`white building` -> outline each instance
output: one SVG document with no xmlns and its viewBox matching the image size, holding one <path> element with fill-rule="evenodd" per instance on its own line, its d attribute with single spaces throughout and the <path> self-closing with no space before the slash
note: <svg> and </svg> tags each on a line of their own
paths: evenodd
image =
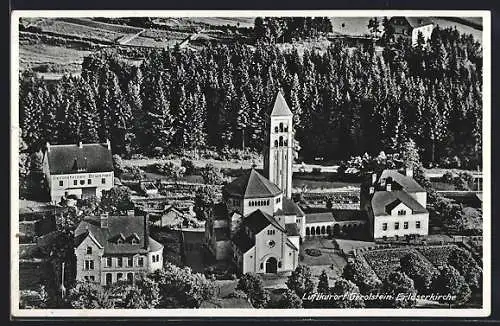
<svg viewBox="0 0 500 326">
<path fill-rule="evenodd" d="M 241 273 L 276 273 L 293 271 L 298 265 L 300 239 L 305 234 L 305 216 L 301 209 L 290 199 L 291 193 L 293 133 L 292 124 L 292 115 L 282 95 L 278 93 L 270 115 L 268 125 L 269 145 L 266 150 L 264 168 L 269 180 L 253 169 L 238 178 L 223 188 L 224 201 L 214 206 L 206 223 L 205 231 L 206 245 L 217 260 L 233 260 Z"/>
<path fill-rule="evenodd" d="M 49 191 L 51 201 L 58 202 L 62 199 L 72 195 L 78 198 L 85 198 L 94 196 L 100 197 L 103 190 L 108 190 L 112 188 L 114 184 L 114 175 L 111 149 L 111 145 L 109 141 L 103 144 L 83 144 L 53 145 L 47 143 L 43 159 L 43 168 Z"/>
<path fill-rule="evenodd" d="M 397 238 L 412 235 L 428 235 L 429 213 L 426 208 L 427 200 L 427 193 L 412 177 L 411 171 L 407 171 L 405 175 L 395 170 L 384 170 L 380 176 L 373 174 L 370 182 L 363 184 L 361 192 L 361 209 L 365 209 L 368 215 L 370 230 L 374 239 L 383 238 Z"/>
<path fill-rule="evenodd" d="M 87 217 L 79 224 L 75 232 L 76 280 L 94 282 L 104 285 L 108 285 L 121 280 L 131 282 L 141 273 L 148 273 L 163 268 L 163 245 L 159 243 L 150 237 L 146 217 L 140 216 L 112 216 L 102 215 L 97 217 Z"/>
<path fill-rule="evenodd" d="M 389 21 L 393 29 L 395 38 L 403 37 L 404 38 L 410 38 L 413 46 L 415 46 L 417 43 L 419 33 L 421 33 L 423 38 L 426 43 L 431 37 L 432 33 L 434 29 L 434 24 L 429 18 L 425 17 L 391 17 Z"/>
</svg>

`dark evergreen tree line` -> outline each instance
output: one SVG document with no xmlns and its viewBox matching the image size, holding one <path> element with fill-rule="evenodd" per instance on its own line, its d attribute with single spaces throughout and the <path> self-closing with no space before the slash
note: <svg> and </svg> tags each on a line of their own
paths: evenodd
<svg viewBox="0 0 500 326">
<path fill-rule="evenodd" d="M 436 29 L 429 43 L 415 48 L 406 43 L 388 44 L 382 56 L 369 49 L 350 48 L 341 42 L 333 43 L 324 51 L 280 51 L 276 46 L 260 43 L 255 47 L 239 44 L 209 46 L 199 51 L 185 51 L 178 48 L 146 51 L 141 65 L 129 64 L 113 51 L 102 51 L 86 58 L 83 63 L 81 77 L 65 77 L 52 85 L 25 72 L 21 77 L 20 102 L 20 121 L 23 139 L 31 151 L 48 141 L 58 143 L 111 139 L 114 152 L 121 154 L 167 152 L 184 149 L 204 149 L 208 146 L 242 148 L 260 151 L 264 143 L 265 116 L 278 89 L 282 90 L 294 115 L 296 137 L 301 144 L 303 158 L 310 159 L 318 156 L 341 159 L 361 153 L 396 152 L 407 137 L 414 139 L 421 152 L 424 162 L 439 162 L 456 157 L 472 166 L 478 162 L 481 155 L 482 96 L 481 47 L 470 37 L 449 29 Z"/>
</svg>

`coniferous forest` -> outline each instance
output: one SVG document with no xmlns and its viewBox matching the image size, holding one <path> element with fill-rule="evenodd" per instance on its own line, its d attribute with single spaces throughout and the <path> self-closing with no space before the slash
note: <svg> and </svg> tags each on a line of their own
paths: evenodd
<svg viewBox="0 0 500 326">
<path fill-rule="evenodd" d="M 300 154 L 305 161 L 320 157 L 327 159 L 343 159 L 363 153 L 396 152 L 408 137 L 415 141 L 426 164 L 450 165 L 458 161 L 462 167 L 475 168 L 481 164 L 482 128 L 482 46 L 470 36 L 461 34 L 456 30 L 436 27 L 430 41 L 415 47 L 404 41 L 393 42 L 380 40 L 380 44 L 351 47 L 341 40 L 333 42 L 325 49 L 298 50 L 296 46 L 286 50 L 272 36 L 260 37 L 251 45 L 241 42 L 209 45 L 198 51 L 175 48 L 165 49 L 138 49 L 129 51 L 144 60 L 138 65 L 124 59 L 123 50 L 109 48 L 101 50 L 85 58 L 80 76 L 66 76 L 55 82 L 44 81 L 27 70 L 20 75 L 20 123 L 22 139 L 31 152 L 39 150 L 47 141 L 54 144 L 111 140 L 114 152 L 126 157 L 136 154 L 151 155 L 159 151 L 170 153 L 186 150 L 226 147 L 261 151 L 264 144 L 265 117 L 277 91 L 281 89 L 294 115 L 296 138 L 302 148 Z M 264 31 L 259 21 L 261 35 L 273 35 Z"/>
</svg>

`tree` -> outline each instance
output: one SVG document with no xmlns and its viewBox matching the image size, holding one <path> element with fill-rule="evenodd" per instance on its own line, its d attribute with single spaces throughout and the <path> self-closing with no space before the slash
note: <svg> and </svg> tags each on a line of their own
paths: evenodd
<svg viewBox="0 0 500 326">
<path fill-rule="evenodd" d="M 213 187 L 207 186 L 198 187 L 195 194 L 194 205 L 194 210 L 198 219 L 201 220 L 206 220 L 207 211 L 215 205 L 215 200 L 216 196 L 215 191 Z"/>
<path fill-rule="evenodd" d="M 176 182 L 185 175 L 186 168 L 182 166 L 180 166 L 172 162 L 168 162 L 163 164 L 158 164 L 157 167 L 158 172 L 162 173 L 170 179 L 172 179 Z"/>
<path fill-rule="evenodd" d="M 422 259 L 415 253 L 411 252 L 401 258 L 400 261 L 401 271 L 413 280 L 415 289 L 420 293 L 427 293 L 428 291 L 434 276 L 434 271 L 433 266 L 427 263 Z"/>
<path fill-rule="evenodd" d="M 142 275 L 135 280 L 133 284 L 127 283 L 117 285 L 121 290 L 123 299 L 120 303 L 120 308 L 137 309 L 151 309 L 156 307 L 160 301 L 160 289 L 158 284 L 148 275 Z"/>
<path fill-rule="evenodd" d="M 112 309 L 116 307 L 115 299 L 114 301 L 112 298 L 117 290 L 112 287 L 105 288 L 99 284 L 86 282 L 78 282 L 75 287 L 72 288 L 68 291 L 67 300 L 72 309 Z"/>
<path fill-rule="evenodd" d="M 293 291 L 289 289 L 286 289 L 280 296 L 280 298 L 275 302 L 270 301 L 266 308 L 292 309 L 302 308 L 302 299 Z"/>
<path fill-rule="evenodd" d="M 359 259 L 357 259 L 352 262 L 350 262 L 345 266 L 343 270 L 342 277 L 346 279 L 351 281 L 358 286 L 361 293 L 366 294 L 374 293 L 378 292 L 381 286 L 381 282 L 377 276 L 369 266 L 366 266 L 365 262 L 364 262 Z"/>
<path fill-rule="evenodd" d="M 250 273 L 246 273 L 240 278 L 236 287 L 236 290 L 241 290 L 247 294 L 253 307 L 257 308 L 261 308 L 265 307 L 269 299 L 269 295 L 263 286 L 262 279 L 258 275 Z"/>
<path fill-rule="evenodd" d="M 112 215 L 126 215 L 128 210 L 134 209 L 134 205 L 131 200 L 131 190 L 127 187 L 120 187 L 116 186 L 108 190 L 103 190 L 102 192 L 100 208 Z"/>
<path fill-rule="evenodd" d="M 305 265 L 300 265 L 296 267 L 296 268 L 288 278 L 286 282 L 287 287 L 291 290 L 295 291 L 296 294 L 301 298 L 306 294 L 312 293 L 314 289 L 314 283 L 312 280 L 312 275 L 309 266 Z"/>
<path fill-rule="evenodd" d="M 379 22 L 377 18 L 378 17 L 374 17 L 374 18 L 369 19 L 368 28 L 369 28 L 371 33 L 372 33 L 372 37 L 377 37 L 379 32 L 380 32 L 379 27 Z"/>
<path fill-rule="evenodd" d="M 480 290 L 481 286 L 482 270 L 479 266 L 476 261 L 472 256 L 470 252 L 464 249 L 456 247 L 451 253 L 448 257 L 448 264 L 453 267 L 462 275 L 469 286 L 471 290 L 475 291 Z"/>
<path fill-rule="evenodd" d="M 417 147 L 415 143 L 412 139 L 408 139 L 402 144 L 401 149 L 401 157 L 403 161 L 404 167 L 409 169 L 413 172 L 414 171 L 421 166 L 420 156 L 419 155 Z"/>
<path fill-rule="evenodd" d="M 123 163 L 122 158 L 117 154 L 112 155 L 113 165 L 114 172 L 116 177 L 120 177 L 124 171 L 123 168 Z"/>
<path fill-rule="evenodd" d="M 208 164 L 202 168 L 200 173 L 203 179 L 205 184 L 210 185 L 219 185 L 223 183 L 224 181 L 223 175 L 219 168 L 215 168 L 212 164 Z"/>
<path fill-rule="evenodd" d="M 199 273 L 193 273 L 189 267 L 181 268 L 170 263 L 166 263 L 163 269 L 158 270 L 148 276 L 159 285 L 161 299 L 157 307 L 160 308 L 198 308 L 203 301 L 214 297 L 215 293 L 214 283 L 206 279 L 204 275 Z"/>
<path fill-rule="evenodd" d="M 453 302 L 445 297 L 440 300 L 442 302 L 447 302 L 451 307 L 452 303 L 459 305 L 466 303 L 470 299 L 471 291 L 464 278 L 453 266 L 447 265 L 443 265 L 440 269 L 439 275 L 433 280 L 432 285 L 433 290 L 440 294 L 444 296 L 450 295 L 455 296 L 455 300 Z"/>
<path fill-rule="evenodd" d="M 360 298 L 359 293 L 360 293 L 359 289 L 355 284 L 350 281 L 343 278 L 338 278 L 335 282 L 333 286 L 330 290 L 330 294 L 337 296 L 340 299 L 333 300 L 332 305 L 336 308 L 361 308 L 365 307 L 364 301 Z M 344 297 L 345 294 L 348 297 Z"/>
<path fill-rule="evenodd" d="M 382 304 L 384 306 L 396 308 L 409 308 L 415 306 L 416 301 L 413 297 L 416 293 L 413 280 L 404 273 L 399 271 L 397 271 L 388 275 L 384 281 L 382 285 L 382 293 L 392 295 L 393 299 L 391 300 L 383 301 Z"/>
<path fill-rule="evenodd" d="M 320 293 L 328 293 L 329 289 L 329 285 L 328 276 L 326 273 L 327 272 L 323 270 L 319 278 L 319 282 L 317 287 L 317 291 Z"/>
</svg>

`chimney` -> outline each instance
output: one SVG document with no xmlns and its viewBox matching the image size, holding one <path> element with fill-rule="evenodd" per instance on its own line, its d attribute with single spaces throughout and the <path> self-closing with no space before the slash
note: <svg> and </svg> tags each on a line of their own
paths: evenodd
<svg viewBox="0 0 500 326">
<path fill-rule="evenodd" d="M 46 144 L 47 152 L 50 152 L 50 144 L 48 141 Z"/>
<path fill-rule="evenodd" d="M 376 173 L 372 173 L 372 179 L 371 184 L 374 185 L 375 185 L 375 184 L 377 180 L 377 175 Z"/>
<path fill-rule="evenodd" d="M 374 194 L 375 189 L 374 186 L 371 186 L 369 189 L 369 194 L 371 194 L 369 195 Z"/>
<path fill-rule="evenodd" d="M 106 139 L 106 143 L 108 150 L 111 150 L 111 145 L 109 139 Z"/>
<path fill-rule="evenodd" d="M 83 145 L 81 141 L 80 140 L 78 144 L 79 148 L 83 148 Z"/>
<path fill-rule="evenodd" d="M 108 213 L 104 213 L 100 215 L 100 227 L 106 229 L 108 228 Z"/>
<path fill-rule="evenodd" d="M 413 169 L 408 167 L 405 167 L 405 175 L 409 177 L 413 178 Z"/>
<path fill-rule="evenodd" d="M 391 182 L 387 182 L 386 187 L 386 191 L 390 192 L 391 190 L 392 192 L 392 186 Z"/>
</svg>

